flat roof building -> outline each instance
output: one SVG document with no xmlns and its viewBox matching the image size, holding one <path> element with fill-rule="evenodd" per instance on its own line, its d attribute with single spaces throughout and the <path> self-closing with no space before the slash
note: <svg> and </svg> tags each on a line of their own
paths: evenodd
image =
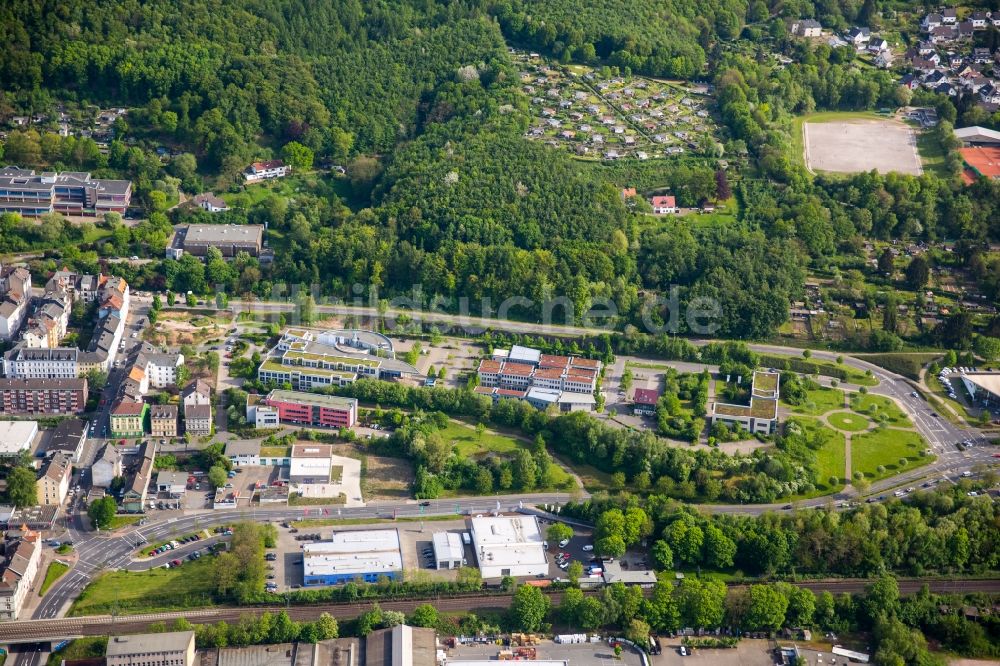
<svg viewBox="0 0 1000 666">
<path fill-rule="evenodd" d="M 263 245 L 264 226 L 254 224 L 241 225 L 223 224 L 192 224 L 178 226 L 166 250 L 167 258 L 179 259 L 185 252 L 200 257 L 206 256 L 209 248 L 214 247 L 220 251 L 223 257 L 234 257 L 240 252 L 246 252 L 252 256 L 259 256 Z"/>
<path fill-rule="evenodd" d="M 0 169 L 0 212 L 12 212 L 27 216 L 35 216 L 55 212 L 71 215 L 102 215 L 107 212 L 125 213 L 131 198 L 131 182 L 126 180 L 104 180 L 94 179 L 87 172 L 49 172 L 37 173 L 32 170 L 9 166 Z"/>
<path fill-rule="evenodd" d="M 549 566 L 544 549 L 542 536 L 536 518 L 532 516 L 520 515 L 516 516 L 492 516 L 476 517 L 472 519 L 472 539 L 475 552 L 483 579 L 501 578 L 505 576 L 524 577 L 532 577 L 549 574 Z"/>
<path fill-rule="evenodd" d="M 337 428 L 351 428 L 357 423 L 358 399 L 337 396 L 276 389 L 270 392 L 262 402 L 265 406 L 275 409 L 280 422 L 318 427 Z"/>
<path fill-rule="evenodd" d="M 195 635 L 193 631 L 172 632 L 115 636 L 109 639 L 106 650 L 107 666 L 193 666 L 195 659 Z"/>
<path fill-rule="evenodd" d="M 743 405 L 713 402 L 710 406 L 709 413 L 712 424 L 720 423 L 739 426 L 754 434 L 770 435 L 777 429 L 780 373 L 769 371 L 755 371 L 752 378 L 749 405 Z"/>
<path fill-rule="evenodd" d="M 38 423 L 34 421 L 0 421 L 0 459 L 16 459 L 24 452 L 28 451 L 38 433 Z"/>
<path fill-rule="evenodd" d="M 334 585 L 353 581 L 376 583 L 380 578 L 397 579 L 402 577 L 402 559 L 398 534 L 394 529 L 380 530 L 355 530 L 335 532 L 329 541 L 308 543 L 303 547 L 303 585 L 310 586 Z"/>
<path fill-rule="evenodd" d="M 464 545 L 459 534 L 452 532 L 435 532 L 432 537 L 432 543 L 436 567 L 438 569 L 456 569 L 461 568 L 465 559 Z"/>
<path fill-rule="evenodd" d="M 297 444 L 292 447 L 289 479 L 292 483 L 323 484 L 330 482 L 332 463 L 332 446 L 324 444 Z"/>
<path fill-rule="evenodd" d="M 0 382 L 0 414 L 69 414 L 82 412 L 86 407 L 87 378 L 47 379 L 32 379 L 2 378 Z"/>
</svg>

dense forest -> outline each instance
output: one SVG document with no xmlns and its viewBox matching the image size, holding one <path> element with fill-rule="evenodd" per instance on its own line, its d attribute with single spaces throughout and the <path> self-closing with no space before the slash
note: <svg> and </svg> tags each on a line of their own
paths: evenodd
<svg viewBox="0 0 1000 666">
<path fill-rule="evenodd" d="M 5 162 L 131 178 L 149 220 L 136 227 L 74 228 L 54 219 L 38 230 L 10 215 L 1 218 L 4 251 L 67 246 L 66 259 L 92 267 L 100 257 L 134 253 L 160 257 L 172 223 L 208 218 L 170 205 L 181 192 L 240 190 L 239 173 L 252 159 L 282 156 L 307 170 L 313 163 L 345 165 L 338 187 L 316 184 L 290 195 L 251 198 L 217 221 L 268 223 L 276 256 L 269 268 L 245 257 L 231 270 L 154 265 L 122 269 L 141 286 L 204 292 L 219 284 L 231 291 L 270 296 L 275 283 L 317 284 L 325 296 L 404 296 L 453 311 L 465 297 L 472 312 L 493 312 L 506 298 L 519 297 L 508 316 L 537 318 L 545 298 L 565 296 L 575 320 L 596 303 L 615 303 L 610 322 L 618 328 L 660 326 L 689 304 L 715 301 L 720 308 L 711 335 L 765 339 L 787 320 L 790 302 L 802 299 L 805 276 L 817 270 L 843 277 L 842 293 L 856 300 L 883 300 L 888 281 L 869 266 L 862 251 L 867 241 L 958 241 L 961 251 L 950 266 L 968 269 L 991 298 L 1000 280 L 988 243 L 1000 240 L 1000 185 L 984 181 L 961 187 L 950 131 L 960 112 L 946 97 L 905 90 L 891 73 L 860 65 L 852 50 L 788 39 L 785 18 L 813 15 L 834 28 L 874 18 L 877 3 L 803 1 L 772 6 L 759 0 L 686 3 L 658 0 L 637 7 L 615 0 L 578 5 L 560 0 L 487 2 L 254 0 L 246 3 L 118 0 L 95 7 L 89 3 L 15 0 L 0 7 L 0 122 L 18 113 L 51 113 L 58 101 L 78 120 L 86 104 L 127 106 L 106 154 L 91 139 L 62 138 L 46 130 L 11 131 L 3 147 Z M 638 72 L 711 81 L 722 132 L 719 155 L 615 164 L 580 160 L 524 137 L 532 114 L 507 44 L 542 50 L 566 61 L 594 64 L 608 75 Z M 935 107 L 944 121 L 934 137 L 947 155 L 941 169 L 918 176 L 862 174 L 838 179 L 809 176 L 796 155 L 793 117 L 818 109 L 865 110 L 912 102 Z M 729 197 L 735 215 L 724 224 L 690 224 L 688 218 L 650 220 L 619 196 L 624 187 L 669 188 L 686 207 Z M 849 340 L 850 346 L 884 352 L 904 345 L 896 326 Z M 908 335 L 921 344 L 972 344 L 963 324 Z M 680 316 L 676 332 L 691 333 L 690 322 Z M 652 300 L 673 293 L 676 305 Z"/>
</svg>

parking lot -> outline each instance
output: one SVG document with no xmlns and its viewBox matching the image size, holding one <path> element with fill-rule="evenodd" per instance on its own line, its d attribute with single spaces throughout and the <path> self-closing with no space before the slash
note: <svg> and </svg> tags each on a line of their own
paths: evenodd
<svg viewBox="0 0 1000 666">
<path fill-rule="evenodd" d="M 536 647 L 538 660 L 567 660 L 574 666 L 641 666 L 641 658 L 636 651 L 628 648 L 624 649 L 619 660 L 615 658 L 614 651 L 606 642 L 577 644 L 559 644 L 549 640 L 543 640 Z M 448 660 L 495 660 L 502 647 L 490 644 L 469 644 L 447 649 Z"/>
</svg>

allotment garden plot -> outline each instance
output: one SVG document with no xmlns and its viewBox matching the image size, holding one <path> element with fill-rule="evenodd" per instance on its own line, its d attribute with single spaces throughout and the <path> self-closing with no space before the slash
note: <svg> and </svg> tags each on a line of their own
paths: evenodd
<svg viewBox="0 0 1000 666">
<path fill-rule="evenodd" d="M 551 64 L 543 58 L 520 53 L 518 60 L 523 91 L 529 97 L 535 118 L 527 134 L 529 138 L 564 147 L 578 156 L 606 160 L 629 158 L 641 160 L 688 153 L 703 154 L 711 152 L 719 139 L 718 127 L 710 113 L 711 99 L 700 91 L 677 84 L 630 76 L 603 76 L 598 71 L 579 66 L 566 66 Z"/>
<path fill-rule="evenodd" d="M 855 118 L 835 121 L 818 122 L 807 120 L 803 123 L 803 137 L 806 164 L 811 171 L 854 173 L 876 170 L 881 173 L 896 172 L 914 175 L 922 174 L 921 162 L 917 149 L 917 139 L 915 131 L 903 122 L 889 119 L 874 119 Z"/>
</svg>

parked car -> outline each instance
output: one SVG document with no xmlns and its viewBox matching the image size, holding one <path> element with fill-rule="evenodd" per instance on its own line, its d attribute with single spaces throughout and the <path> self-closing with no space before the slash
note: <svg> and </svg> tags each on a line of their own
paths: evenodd
<svg viewBox="0 0 1000 666">
<path fill-rule="evenodd" d="M 594 550 L 594 546 L 590 544 L 589 544 L 582 546 L 582 550 L 585 552 L 590 552 Z"/>
</svg>

